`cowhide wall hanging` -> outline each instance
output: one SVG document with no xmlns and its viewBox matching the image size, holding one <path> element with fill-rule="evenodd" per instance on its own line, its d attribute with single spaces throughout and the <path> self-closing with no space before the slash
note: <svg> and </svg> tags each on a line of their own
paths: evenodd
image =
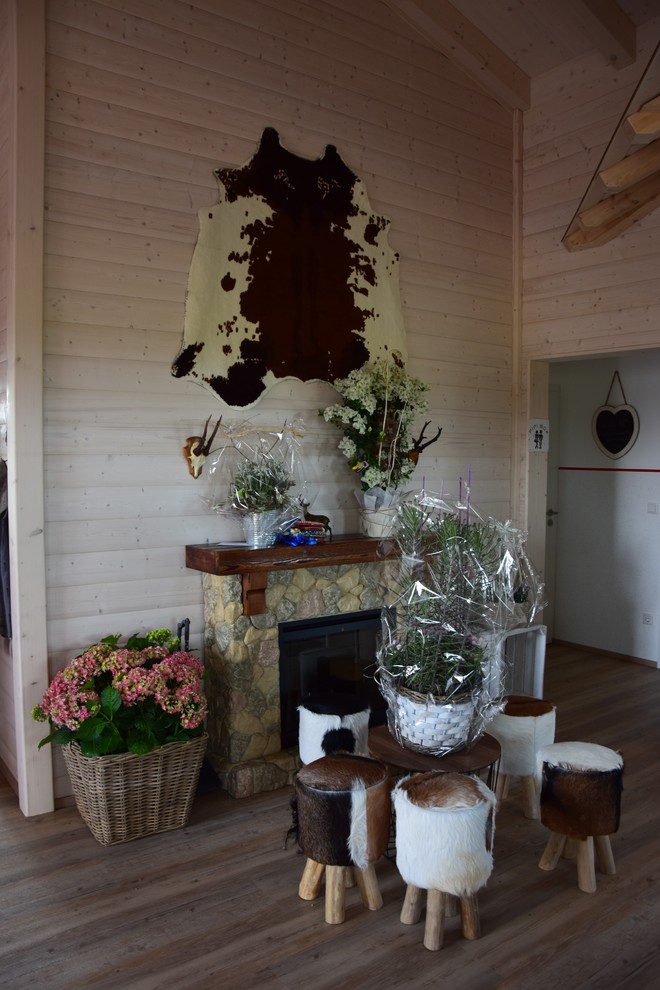
<svg viewBox="0 0 660 990">
<path fill-rule="evenodd" d="M 611 458 L 617 459 L 623 456 L 632 448 L 639 434 L 639 418 L 636 409 L 627 403 L 618 371 L 615 370 L 604 405 L 597 408 L 592 416 L 592 435 L 597 445 L 604 454 Z M 615 385 L 619 385 L 620 400 L 616 405 L 610 402 Z"/>
<path fill-rule="evenodd" d="M 171 368 L 173 376 L 197 381 L 235 409 L 252 406 L 276 382 L 285 378 L 331 381 L 377 357 L 398 352 L 404 361 L 407 356 L 399 293 L 398 256 L 387 243 L 389 220 L 371 210 L 363 183 L 346 166 L 333 146 L 328 145 L 320 159 L 308 161 L 282 148 L 276 130 L 266 128 L 255 156 L 240 169 L 218 168 L 215 173 L 221 186 L 221 198 L 214 207 L 199 211 L 200 229 L 189 275 L 182 349 Z"/>
</svg>

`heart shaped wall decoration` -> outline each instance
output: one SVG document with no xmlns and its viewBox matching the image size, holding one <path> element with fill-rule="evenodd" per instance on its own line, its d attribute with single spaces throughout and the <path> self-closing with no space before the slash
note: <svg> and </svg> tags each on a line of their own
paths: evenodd
<svg viewBox="0 0 660 990">
<path fill-rule="evenodd" d="M 592 420 L 592 433 L 596 444 L 605 455 L 616 460 L 628 453 L 634 444 L 639 434 L 639 419 L 636 409 L 628 404 L 624 403 L 616 406 L 605 405 L 600 407 L 594 412 Z"/>
</svg>

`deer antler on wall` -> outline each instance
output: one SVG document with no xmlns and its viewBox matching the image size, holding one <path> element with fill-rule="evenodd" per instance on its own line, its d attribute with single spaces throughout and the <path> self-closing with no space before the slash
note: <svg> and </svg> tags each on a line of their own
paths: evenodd
<svg viewBox="0 0 660 990">
<path fill-rule="evenodd" d="M 426 428 L 430 425 L 431 421 L 430 420 L 425 422 L 417 439 L 413 441 L 412 447 L 407 456 L 416 464 L 420 453 L 429 446 L 438 440 L 442 431 L 442 427 L 438 428 L 435 436 L 423 442 L 424 440 Z"/>
<path fill-rule="evenodd" d="M 196 479 L 201 475 L 202 469 L 206 459 L 210 452 L 212 444 L 222 420 L 222 416 L 218 417 L 217 422 L 208 440 L 206 438 L 209 425 L 212 415 L 211 413 L 206 421 L 204 428 L 203 435 L 199 436 L 188 437 L 185 445 L 182 449 L 183 454 L 188 464 L 189 473 Z"/>
</svg>

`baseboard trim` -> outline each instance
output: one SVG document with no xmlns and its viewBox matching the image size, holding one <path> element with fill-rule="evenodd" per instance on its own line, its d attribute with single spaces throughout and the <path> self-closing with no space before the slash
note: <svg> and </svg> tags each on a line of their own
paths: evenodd
<svg viewBox="0 0 660 990">
<path fill-rule="evenodd" d="M 635 657 L 630 655 L 618 653 L 610 650 L 606 650 L 582 644 L 557 639 L 553 639 L 547 646 L 553 645 L 564 646 L 573 649 L 578 649 L 586 652 L 604 656 L 608 656 L 621 661 L 634 663 L 650 667 L 654 669 L 658 669 L 658 663 L 648 659 Z"/>
</svg>

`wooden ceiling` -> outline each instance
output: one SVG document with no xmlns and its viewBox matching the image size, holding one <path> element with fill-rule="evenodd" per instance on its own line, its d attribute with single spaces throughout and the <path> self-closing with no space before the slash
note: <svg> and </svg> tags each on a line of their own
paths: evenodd
<svg viewBox="0 0 660 990">
<path fill-rule="evenodd" d="M 451 0 L 384 0 L 428 45 L 440 51 L 499 102 L 510 109 L 524 111 L 530 107 L 531 79 L 577 57 L 595 51 L 601 53 L 604 63 L 619 68 L 633 64 L 637 57 L 637 28 L 660 15 L 660 0 Z M 614 135 L 563 241 L 569 251 L 604 244 L 660 205 L 660 57 L 656 52 Z"/>
</svg>

